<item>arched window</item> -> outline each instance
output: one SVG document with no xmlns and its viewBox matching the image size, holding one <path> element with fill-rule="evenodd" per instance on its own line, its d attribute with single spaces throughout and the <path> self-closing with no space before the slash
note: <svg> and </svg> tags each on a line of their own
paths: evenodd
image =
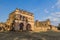
<svg viewBox="0 0 60 40">
<path fill-rule="evenodd" d="M 22 15 L 20 15 L 20 20 L 22 20 Z"/>
<path fill-rule="evenodd" d="M 23 20 L 24 22 L 26 18 L 24 17 L 26 16 L 23 16 Z"/>
<path fill-rule="evenodd" d="M 26 22 L 28 22 L 27 16 L 26 18 Z"/>
<path fill-rule="evenodd" d="M 15 19 L 19 19 L 20 15 L 18 14 L 16 14 L 15 17 Z"/>
<path fill-rule="evenodd" d="M 2 29 L 2 27 L 0 27 L 0 32 Z"/>
</svg>

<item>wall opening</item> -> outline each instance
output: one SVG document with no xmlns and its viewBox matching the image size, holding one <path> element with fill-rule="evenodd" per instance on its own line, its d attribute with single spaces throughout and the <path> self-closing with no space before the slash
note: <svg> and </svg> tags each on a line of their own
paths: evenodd
<svg viewBox="0 0 60 40">
<path fill-rule="evenodd" d="M 24 24 L 22 23 L 20 23 L 20 30 L 23 30 Z"/>
<path fill-rule="evenodd" d="M 29 24 L 26 25 L 26 30 L 29 31 L 33 31 L 31 29 L 31 25 Z"/>
</svg>

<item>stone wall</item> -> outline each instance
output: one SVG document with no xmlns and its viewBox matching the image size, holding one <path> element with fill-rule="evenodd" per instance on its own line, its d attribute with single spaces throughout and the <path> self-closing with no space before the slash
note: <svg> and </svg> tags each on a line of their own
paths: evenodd
<svg viewBox="0 0 60 40">
<path fill-rule="evenodd" d="M 42 21 L 37 21 L 39 20 L 35 21 L 35 30 L 33 31 L 38 32 L 44 32 L 52 30 L 53 31 L 57 31 L 57 27 L 50 24 L 50 20 Z"/>
</svg>

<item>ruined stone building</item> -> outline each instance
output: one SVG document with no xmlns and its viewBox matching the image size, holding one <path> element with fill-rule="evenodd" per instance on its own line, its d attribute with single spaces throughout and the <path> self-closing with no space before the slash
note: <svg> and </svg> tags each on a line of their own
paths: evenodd
<svg viewBox="0 0 60 40">
<path fill-rule="evenodd" d="M 40 21 L 36 20 L 35 22 L 33 13 L 28 12 L 23 10 L 17 9 L 15 10 L 11 13 L 10 12 L 9 17 L 5 23 L 0 23 L 0 31 L 8 31 L 12 30 L 19 31 L 36 31 L 34 32 L 45 31 L 50 30 L 54 27 L 50 24 L 50 20 L 48 19 L 45 21 Z M 55 25 L 54 28 L 56 29 Z"/>
<path fill-rule="evenodd" d="M 38 32 L 40 31 L 41 33 L 42 31 L 45 32 L 50 30 L 57 31 L 57 27 L 52 25 L 51 24 L 49 19 L 45 20 L 47 21 L 40 21 L 36 20 L 35 23 L 35 31 Z"/>
</svg>

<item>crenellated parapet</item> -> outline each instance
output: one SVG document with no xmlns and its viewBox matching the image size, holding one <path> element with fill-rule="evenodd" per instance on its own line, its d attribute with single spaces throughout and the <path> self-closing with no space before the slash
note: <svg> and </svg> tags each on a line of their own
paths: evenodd
<svg viewBox="0 0 60 40">
<path fill-rule="evenodd" d="M 22 10 L 17 8 L 15 11 L 16 12 L 21 12 L 19 13 L 23 14 L 31 16 L 34 16 L 33 13 Z"/>
</svg>

